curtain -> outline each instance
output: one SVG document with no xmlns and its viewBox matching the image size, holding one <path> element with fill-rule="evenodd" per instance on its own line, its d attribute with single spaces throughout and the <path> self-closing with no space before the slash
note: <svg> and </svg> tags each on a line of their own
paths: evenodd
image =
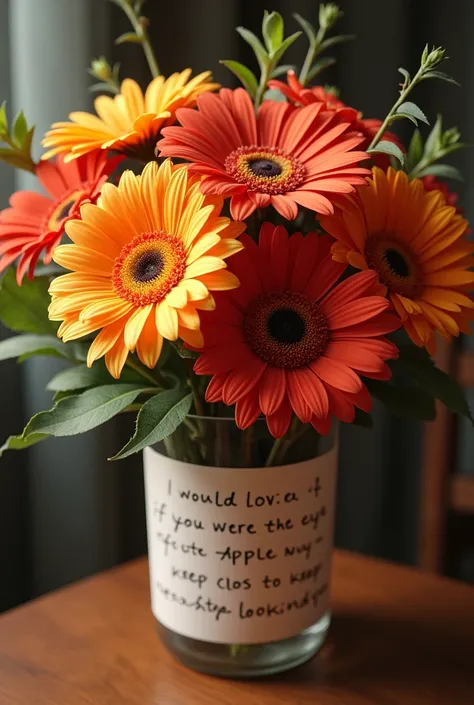
<svg viewBox="0 0 474 705">
<path fill-rule="evenodd" d="M 6 453 L 0 460 L 0 610 L 145 552 L 143 488 L 140 457 L 111 464 L 105 459 L 121 446 L 131 430 L 129 421 L 121 419 L 83 437 L 49 440 L 20 454 Z M 105 0 L 0 0 L 0 92 L 12 111 L 23 108 L 29 122 L 37 125 L 35 156 L 40 156 L 40 137 L 52 122 L 66 118 L 69 111 L 92 108 L 86 69 L 92 57 L 102 54 L 122 64 L 122 75 L 131 75 L 142 83 L 148 81 L 147 69 L 138 45 L 113 46 L 113 38 L 129 28 L 119 9 Z M 431 81 L 416 96 L 432 121 L 442 109 L 447 126 L 457 123 L 468 135 L 473 113 L 474 50 L 469 35 L 474 8 L 463 0 L 450 0 L 449 9 L 443 0 L 366 0 L 358 2 L 339 0 L 345 15 L 340 32 L 356 32 L 359 40 L 337 48 L 338 64 L 324 75 L 324 82 L 338 85 L 343 99 L 369 117 L 384 116 L 396 96 L 400 65 L 415 70 L 425 41 L 447 47 L 452 58 L 448 69 L 465 87 L 461 90 Z M 338 546 L 415 564 L 421 425 L 395 418 L 376 407 L 374 429 L 342 428 L 336 538 Z M 159 0 L 148 0 L 143 10 L 151 19 L 151 33 L 162 70 L 165 75 L 191 65 L 196 72 L 212 67 L 217 79 L 232 86 L 232 78 L 218 62 L 222 57 L 252 62 L 248 49 L 233 29 L 240 24 L 258 31 L 264 8 L 282 11 L 292 32 L 298 28 L 290 15 L 295 11 L 316 22 L 317 4 L 314 0 L 275 0 L 271 9 L 265 0 L 201 0 L 196 3 L 180 0 L 165 4 Z M 20 431 L 29 416 L 50 403 L 50 394 L 44 391 L 45 382 L 61 364 L 51 359 L 34 359 L 23 364 L 1 363 L 1 438 Z M 37 188 L 33 178 L 24 172 L 15 174 L 0 162 L 0 207 L 4 207 L 13 188 Z M 468 177 L 465 200 L 474 181 L 474 162 L 467 151 L 457 161 Z M 302 61 L 301 49 L 290 50 L 289 63 Z"/>
</svg>

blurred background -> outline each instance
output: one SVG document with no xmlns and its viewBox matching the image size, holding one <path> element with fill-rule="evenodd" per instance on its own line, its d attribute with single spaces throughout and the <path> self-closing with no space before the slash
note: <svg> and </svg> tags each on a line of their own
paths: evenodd
<svg viewBox="0 0 474 705">
<path fill-rule="evenodd" d="M 22 453 L 9 452 L 0 459 L 0 611 L 60 586 L 146 552 L 142 469 L 140 456 L 111 464 L 105 459 L 124 444 L 131 427 L 121 420 L 81 437 L 47 441 Z M 474 581 L 474 435 L 472 428 L 442 412 L 434 425 L 401 420 L 376 407 L 374 430 L 346 427 L 342 429 L 336 540 L 338 546 Z M 357 41 L 336 47 L 337 64 L 321 76 L 322 82 L 339 87 L 343 101 L 363 111 L 365 117 L 384 117 L 397 95 L 399 65 L 415 72 L 425 43 L 446 46 L 450 60 L 445 69 L 461 83 L 461 88 L 430 80 L 417 89 L 416 100 L 433 124 L 439 111 L 444 115 L 444 127 L 459 126 L 466 142 L 474 142 L 474 44 L 472 40 L 474 5 L 463 0 L 358 0 L 338 0 L 345 14 L 338 31 L 358 34 Z M 87 87 L 94 81 L 86 72 L 92 58 L 104 54 L 111 62 L 121 61 L 121 78 L 130 75 L 144 85 L 150 80 L 139 45 L 114 46 L 113 39 L 130 28 L 118 7 L 105 0 L 0 0 L 0 98 L 8 100 L 9 114 L 23 108 L 29 124 L 37 124 L 35 156 L 41 155 L 40 138 L 53 121 L 64 120 L 71 110 L 91 110 L 93 98 Z M 234 86 L 232 75 L 217 62 L 228 57 L 251 64 L 252 58 L 234 28 L 240 24 L 258 33 L 264 9 L 280 11 L 286 18 L 288 33 L 299 29 L 291 14 L 295 11 L 317 24 L 318 1 L 312 0 L 200 0 L 192 3 L 187 0 L 147 0 L 143 11 L 151 20 L 150 32 L 164 75 L 191 65 L 195 72 L 212 69 L 217 80 Z M 0 439 L 21 431 L 30 415 L 48 406 L 51 400 L 43 386 L 62 363 L 49 359 L 32 359 L 21 365 L 5 361 L 0 368 Z M 466 387 L 474 383 L 473 364 L 474 342 L 466 350 L 440 349 L 439 364 L 457 374 Z M 467 180 L 458 189 L 468 218 L 474 218 L 474 151 L 467 150 L 455 157 Z M 0 208 L 5 208 L 12 190 L 35 187 L 35 180 L 0 163 Z M 288 53 L 288 63 L 301 64 L 306 46 L 304 38 Z M 474 393 L 468 390 L 470 405 L 474 409 Z M 10 334 L 0 328 L 0 339 Z"/>
</svg>

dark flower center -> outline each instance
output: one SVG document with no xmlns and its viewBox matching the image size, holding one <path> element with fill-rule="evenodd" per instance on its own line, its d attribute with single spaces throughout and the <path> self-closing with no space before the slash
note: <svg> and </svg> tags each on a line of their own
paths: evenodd
<svg viewBox="0 0 474 705">
<path fill-rule="evenodd" d="M 249 168 L 255 176 L 262 177 L 273 177 L 278 176 L 282 173 L 282 169 L 280 165 L 276 162 L 272 160 L 268 159 L 256 159 L 248 162 Z"/>
<path fill-rule="evenodd" d="M 282 194 L 294 190 L 304 181 L 306 174 L 306 168 L 293 155 L 273 146 L 252 145 L 240 147 L 229 154 L 225 161 L 225 170 L 237 183 L 246 184 L 248 188 L 259 193 L 276 194 Z"/>
<path fill-rule="evenodd" d="M 252 351 L 268 364 L 277 368 L 294 369 L 308 365 L 319 357 L 326 350 L 330 337 L 327 321 L 315 302 L 298 292 L 286 291 L 285 292 L 265 293 L 254 300 L 247 311 L 244 322 L 244 336 Z"/>
<path fill-rule="evenodd" d="M 389 247 L 385 252 L 384 257 L 385 260 L 390 269 L 398 276 L 401 278 L 407 278 L 410 273 L 410 269 L 405 259 L 402 254 L 398 251 Z"/>
<path fill-rule="evenodd" d="M 269 333 L 278 343 L 287 344 L 299 343 L 303 338 L 305 334 L 305 322 L 302 316 L 295 310 L 287 308 L 282 308 L 271 313 L 267 324 Z"/>
<path fill-rule="evenodd" d="M 164 231 L 150 233 L 142 233 L 134 238 L 124 246 L 115 261 L 112 277 L 113 286 L 121 298 L 130 302 L 135 306 L 143 306 L 161 301 L 184 277 L 187 259 L 186 252 L 181 240 Z"/>
<path fill-rule="evenodd" d="M 58 220 L 60 221 L 67 217 L 69 214 L 71 209 L 74 204 L 76 199 L 72 198 L 74 199 L 69 200 L 61 209 L 58 213 Z"/>
<path fill-rule="evenodd" d="M 387 287 L 390 292 L 394 292 L 410 298 L 417 298 L 423 290 L 423 273 L 418 261 L 418 257 L 408 242 L 401 242 L 391 233 L 375 233 L 368 238 L 365 248 L 365 256 L 369 268 L 377 271 L 381 283 Z"/>
<path fill-rule="evenodd" d="M 147 283 L 153 280 L 159 276 L 163 270 L 164 264 L 162 256 L 157 252 L 144 252 L 136 261 L 133 268 L 133 277 L 138 282 Z"/>
</svg>

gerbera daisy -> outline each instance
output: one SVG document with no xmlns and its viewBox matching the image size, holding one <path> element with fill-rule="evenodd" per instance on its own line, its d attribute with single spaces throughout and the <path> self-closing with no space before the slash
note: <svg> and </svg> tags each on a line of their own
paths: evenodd
<svg viewBox="0 0 474 705">
<path fill-rule="evenodd" d="M 66 152 L 66 161 L 96 149 L 113 149 L 124 154 L 149 160 L 154 158 L 154 150 L 161 127 L 174 123 L 176 109 L 183 106 L 193 106 L 198 95 L 204 92 L 215 90 L 220 85 L 209 81 L 211 76 L 210 72 L 204 72 L 190 80 L 191 70 L 187 69 L 182 72 L 173 74 L 167 80 L 162 76 L 156 77 L 148 86 L 144 95 L 138 84 L 133 79 L 126 79 L 122 82 L 120 94 L 112 98 L 104 95 L 97 97 L 94 103 L 97 116 L 84 112 L 74 112 L 69 115 L 71 122 L 54 123 L 43 139 L 43 147 L 50 148 L 43 158 L 48 158 L 58 153 Z"/>
<path fill-rule="evenodd" d="M 280 91 L 291 103 L 303 106 L 315 103 L 322 102 L 327 110 L 335 111 L 341 120 L 352 122 L 352 129 L 365 137 L 361 145 L 361 149 L 367 149 L 383 123 L 380 119 L 364 119 L 362 113 L 346 105 L 332 93 L 321 86 L 313 86 L 306 88 L 300 83 L 294 71 L 290 70 L 287 74 L 287 83 L 276 80 L 269 81 L 269 87 Z M 391 164 L 388 155 L 374 153 L 371 157 L 375 164 L 386 169 Z M 397 136 L 387 130 L 384 134 L 383 139 L 393 142 L 402 149 L 403 148 Z"/>
<path fill-rule="evenodd" d="M 331 238 L 313 233 L 305 236 L 297 232 L 289 238 L 285 228 L 265 223 L 260 231 L 259 246 L 249 236 L 242 236 L 246 248 L 231 260 L 230 267 L 242 284 L 235 291 L 218 294 L 216 311 L 202 315 L 204 347 L 194 369 L 200 375 L 213 375 L 206 392 L 207 402 L 224 401 L 227 405 L 236 404 L 236 424 L 242 429 L 252 425 L 262 412 L 273 436 L 280 437 L 286 433 L 293 413 L 304 423 L 311 423 L 322 435 L 330 431 L 331 415 L 348 422 L 354 421 L 355 406 L 369 412 L 372 400 L 359 375 L 388 380 L 391 371 L 384 361 L 397 356 L 397 348 L 382 336 L 401 327 L 398 318 L 385 312 L 390 305 L 385 298 L 374 294 L 378 279 L 374 272 L 359 273 L 334 286 L 347 266 L 333 260 L 330 253 Z"/>
<path fill-rule="evenodd" d="M 422 181 L 417 178 L 410 182 L 404 172 L 390 169 L 386 172 L 374 167 L 372 178 L 368 179 L 369 187 L 361 189 L 353 196 L 347 198 L 342 210 L 333 216 L 321 218 L 321 226 L 338 241 L 333 247 L 333 257 L 340 262 L 348 262 L 356 268 L 376 270 L 411 339 L 419 346 L 426 346 L 430 352 L 434 351 L 434 330 L 438 332 L 447 340 L 469 330 L 470 311 L 474 308 L 473 300 L 466 292 L 473 287 L 474 273 L 469 270 L 473 263 L 474 244 L 466 237 L 467 221 L 457 213 L 455 207 L 447 204 L 444 195 L 438 190 L 427 191 Z"/>
<path fill-rule="evenodd" d="M 37 165 L 36 172 L 40 185 L 45 189 L 48 195 L 44 195 L 30 191 L 18 191 L 10 199 L 10 207 L 0 212 L 0 272 L 18 258 L 17 280 L 20 285 L 26 272 L 32 279 L 37 261 L 42 254 L 44 263 L 50 262 L 52 252 L 62 237 L 67 220 L 78 216 L 80 205 L 88 201 L 95 202 L 100 192 L 101 187 L 123 158 L 117 157 L 107 160 L 107 154 L 97 152 L 82 157 L 72 164 L 65 164 L 61 156 L 54 162 L 43 161 Z"/>
<path fill-rule="evenodd" d="M 244 225 L 219 216 L 223 199 L 208 199 L 199 192 L 199 179 L 188 175 L 187 167 L 174 167 L 168 159 L 159 168 L 155 161 L 145 167 L 140 177 L 126 170 L 117 186 L 105 183 L 98 205 L 86 205 L 81 208 L 81 220 L 68 221 L 65 229 L 73 244 L 61 245 L 54 252 L 54 260 L 72 272 L 57 278 L 51 284 L 52 301 L 49 311 L 51 320 L 63 320 L 57 335 L 67 342 L 101 329 L 89 348 L 87 365 L 104 356 L 111 376 L 118 378 L 130 351 L 136 351 L 141 361 L 151 369 L 156 365 L 165 338 L 175 341 L 178 337 L 195 346 L 202 345 L 198 310 L 214 308 L 215 303 L 210 291 L 238 287 L 237 277 L 226 269 L 224 259 L 243 247 L 235 238 L 244 230 Z"/>
<path fill-rule="evenodd" d="M 198 111 L 182 108 L 176 114 L 182 126 L 165 128 L 158 147 L 162 155 L 178 157 L 192 162 L 190 169 L 194 172 L 205 176 L 201 188 L 204 193 L 231 197 L 231 215 L 238 220 L 246 219 L 255 209 L 272 205 L 285 219 L 292 220 L 296 218 L 299 204 L 319 213 L 332 213 L 331 193 L 352 193 L 354 185 L 365 183 L 363 176 L 367 175 L 367 170 L 357 166 L 368 155 L 363 151 L 353 151 L 362 141 L 362 137 L 345 134 L 351 122 L 337 121 L 335 113 L 326 111 L 322 103 L 296 108 L 286 103 L 264 100 L 256 118 L 250 97 L 246 91 L 240 88 L 235 90 L 222 89 L 218 95 L 205 94 L 197 98 Z"/>
<path fill-rule="evenodd" d="M 444 195 L 447 205 L 455 206 L 457 213 L 461 214 L 463 213 L 462 209 L 458 205 L 458 193 L 450 191 L 450 190 L 446 182 L 441 182 L 433 175 L 428 175 L 422 178 L 423 184 L 426 191 L 438 190 Z"/>
</svg>

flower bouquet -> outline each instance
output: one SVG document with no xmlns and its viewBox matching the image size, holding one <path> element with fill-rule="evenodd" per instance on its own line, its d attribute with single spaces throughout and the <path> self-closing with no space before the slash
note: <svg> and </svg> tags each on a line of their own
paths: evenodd
<svg viewBox="0 0 474 705">
<path fill-rule="evenodd" d="M 329 623 L 329 579 L 336 470 L 337 422 L 370 425 L 373 397 L 397 412 L 427 420 L 435 417 L 435 398 L 470 418 L 463 392 L 432 360 L 438 335 L 447 341 L 468 331 L 473 312 L 473 247 L 468 224 L 443 178 L 458 178 L 457 169 L 440 161 L 464 146 L 455 127 L 444 131 L 440 116 L 430 130 L 426 116 L 410 96 L 419 83 L 431 79 L 455 82 L 439 69 L 445 51 L 426 47 L 415 74 L 399 68 L 402 80 L 385 120 L 369 119 L 341 101 L 336 88 L 321 85 L 321 73 L 334 61 L 325 51 L 350 37 L 333 34 L 341 12 L 333 3 L 320 5 L 318 26 L 295 14 L 300 30 L 286 36 L 283 18 L 275 11 L 264 15 L 260 37 L 241 26 L 236 30 L 254 51 L 258 73 L 232 59 L 222 62 L 243 85 L 232 90 L 213 83 L 209 72 L 192 77 L 191 69 L 162 77 L 150 40 L 142 0 L 114 0 L 129 17 L 133 29 L 116 41 L 140 44 L 153 74 L 145 91 L 102 58 L 92 62 L 90 73 L 99 79 L 94 114 L 72 111 L 68 121 L 53 124 L 42 140 L 46 151 L 37 163 L 30 155 L 33 133 L 21 111 L 10 128 L 4 105 L 0 113 L 1 160 L 34 173 L 44 193 L 17 191 L 0 215 L 0 320 L 18 334 L 0 343 L 0 359 L 53 354 L 68 363 L 47 383 L 55 398 L 52 408 L 34 415 L 20 435 L 8 438 L 1 450 L 25 448 L 48 437 L 81 434 L 123 413 L 136 415 L 134 434 L 113 459 L 144 451 L 152 609 L 165 643 L 181 660 L 195 668 L 220 675 L 251 676 L 283 670 L 310 658 L 322 645 Z M 306 40 L 307 52 L 303 67 L 281 65 L 288 47 Z M 406 145 L 391 131 L 401 119 L 415 124 L 412 138 Z"/>
</svg>

